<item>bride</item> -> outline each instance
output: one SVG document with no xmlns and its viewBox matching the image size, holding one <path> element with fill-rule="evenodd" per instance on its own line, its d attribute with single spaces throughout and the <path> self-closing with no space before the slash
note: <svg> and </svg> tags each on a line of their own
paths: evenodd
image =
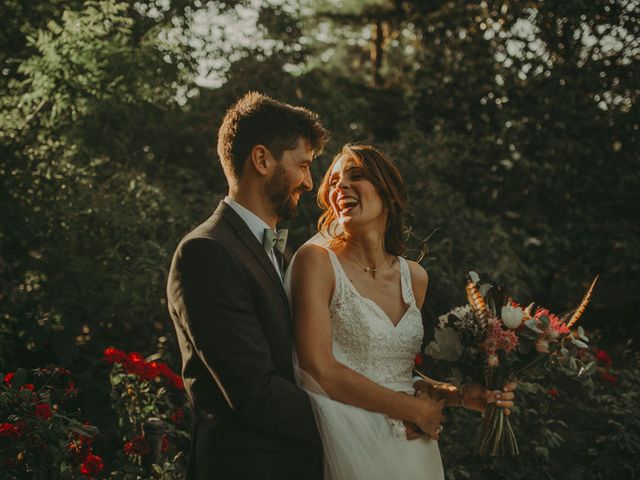
<svg viewBox="0 0 640 480">
<path fill-rule="evenodd" d="M 323 443 L 325 459 L 325 479 L 342 480 L 397 478 L 435 480 L 444 478 L 437 440 L 443 429 L 443 406 L 462 406 L 482 411 L 489 401 L 508 409 L 512 406 L 514 384 L 507 386 L 504 392 L 488 391 L 476 384 L 461 388 L 412 381 L 413 360 L 421 346 L 423 330 L 420 310 L 425 299 L 428 280 L 427 272 L 417 263 L 405 260 L 404 230 L 405 194 L 403 181 L 397 169 L 374 147 L 363 145 L 346 145 L 334 159 L 319 188 L 318 202 L 324 212 L 319 221 L 319 234 L 299 250 L 285 280 L 292 304 L 298 365 L 297 380 L 310 396 Z"/>
</svg>

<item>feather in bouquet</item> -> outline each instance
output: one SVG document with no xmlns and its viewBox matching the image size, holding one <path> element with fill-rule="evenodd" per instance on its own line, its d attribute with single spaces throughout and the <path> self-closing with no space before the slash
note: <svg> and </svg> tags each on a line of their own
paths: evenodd
<svg viewBox="0 0 640 480">
<path fill-rule="evenodd" d="M 534 309 L 534 303 L 524 308 L 507 296 L 500 286 L 489 283 L 481 283 L 478 274 L 470 272 L 466 287 L 468 304 L 454 309 L 440 317 L 434 332 L 434 339 L 425 347 L 425 353 L 433 359 L 436 367 L 446 366 L 448 381 L 460 385 L 464 379 L 471 379 L 492 390 L 501 390 L 507 383 L 545 374 L 551 367 L 558 367 L 569 375 L 586 376 L 595 371 L 595 364 L 579 351 L 588 348 L 588 340 L 582 327 L 571 330 L 581 316 L 590 300 L 598 276 L 593 281 L 579 306 L 572 312 L 560 318 L 541 306 Z M 481 455 L 519 455 L 517 441 L 508 418 L 502 409 L 491 403 L 485 411 L 476 441 L 476 454 Z"/>
</svg>

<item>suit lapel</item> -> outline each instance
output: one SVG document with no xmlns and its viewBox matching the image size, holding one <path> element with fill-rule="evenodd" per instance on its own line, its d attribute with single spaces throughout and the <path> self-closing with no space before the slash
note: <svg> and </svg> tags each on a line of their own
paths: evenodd
<svg viewBox="0 0 640 480">
<path fill-rule="evenodd" d="M 274 265 L 269 258 L 263 247 L 240 216 L 230 207 L 226 203 L 222 201 L 214 213 L 214 216 L 219 215 L 231 225 L 240 241 L 245 245 L 274 284 L 288 308 L 289 303 L 280 277 L 277 272 Z"/>
</svg>

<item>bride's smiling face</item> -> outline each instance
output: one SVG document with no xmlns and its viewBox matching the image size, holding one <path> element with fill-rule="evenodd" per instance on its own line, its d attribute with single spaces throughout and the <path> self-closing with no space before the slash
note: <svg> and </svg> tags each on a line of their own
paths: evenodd
<svg viewBox="0 0 640 480">
<path fill-rule="evenodd" d="M 328 200 L 340 224 L 346 227 L 353 227 L 364 224 L 368 225 L 373 222 L 380 224 L 383 231 L 386 223 L 387 213 L 382 198 L 368 177 L 365 169 L 352 158 L 348 156 L 341 156 L 333 165 L 328 181 Z"/>
</svg>

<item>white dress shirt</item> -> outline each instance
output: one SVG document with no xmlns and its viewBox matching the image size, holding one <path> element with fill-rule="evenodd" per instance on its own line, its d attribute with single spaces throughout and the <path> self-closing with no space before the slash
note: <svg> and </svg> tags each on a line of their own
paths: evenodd
<svg viewBox="0 0 640 480">
<path fill-rule="evenodd" d="M 255 236 L 258 241 L 261 245 L 263 244 L 264 228 L 271 229 L 263 220 L 248 209 L 232 199 L 228 196 L 226 196 L 223 201 L 237 213 Z M 282 275 L 280 269 L 278 260 L 273 249 L 267 254 L 273 265 L 281 280 L 282 280 Z"/>
</svg>

